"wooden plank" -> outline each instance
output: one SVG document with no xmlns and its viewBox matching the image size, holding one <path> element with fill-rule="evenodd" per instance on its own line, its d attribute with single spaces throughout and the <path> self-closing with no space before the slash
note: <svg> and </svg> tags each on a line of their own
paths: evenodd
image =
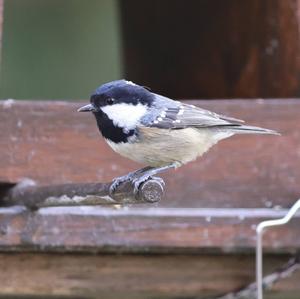
<svg viewBox="0 0 300 299">
<path fill-rule="evenodd" d="M 300 65 L 299 0 L 247 0 L 239 1 L 225 0 L 221 1 L 211 0 L 190 0 L 187 4 L 180 0 L 150 1 L 146 3 L 138 0 L 120 1 L 124 52 L 125 72 L 126 77 L 137 82 L 141 82 L 157 91 L 166 93 L 175 97 L 222 98 L 251 97 L 300 97 L 299 83 Z"/>
<path fill-rule="evenodd" d="M 0 208 L 0 250 L 5 251 L 34 250 L 44 251 L 83 252 L 140 252 L 155 253 L 168 252 L 201 253 L 210 252 L 223 253 L 254 252 L 256 241 L 255 229 L 257 224 L 266 219 L 282 217 L 287 211 L 281 211 L 246 209 L 205 209 L 137 208 L 126 208 L 118 209 L 99 207 L 45 208 L 33 213 L 16 208 Z M 264 251 L 271 253 L 295 253 L 300 248 L 299 227 L 300 213 L 297 218 L 288 225 L 269 230 L 264 236 Z"/>
<path fill-rule="evenodd" d="M 299 120 L 300 100 L 283 100 L 238 100 L 192 101 L 197 105 L 221 113 L 244 119 L 250 123 L 278 130 L 283 136 L 237 136 L 221 142 L 202 158 L 175 171 L 171 171 L 163 175 L 167 183 L 165 199 L 160 202 L 160 207 L 229 208 L 289 207 L 300 195 L 300 158 L 300 124 Z M 100 136 L 92 114 L 80 114 L 75 111 L 82 103 L 51 102 L 21 102 L 8 100 L 0 103 L 0 180 L 14 182 L 26 177 L 34 180 L 41 184 L 47 184 L 77 182 L 104 182 L 141 166 L 119 156 L 110 149 Z"/>
<path fill-rule="evenodd" d="M 38 254 L 34 253 L 6 254 L 1 253 L 0 258 L 1 269 L 0 273 L 1 287 L 0 292 L 1 296 L 14 295 L 50 295 L 86 298 L 148 298 L 205 298 L 228 292 L 246 285 L 254 280 L 254 269 L 253 256 L 245 255 L 229 256 L 213 255 L 86 255 Z M 299 292 L 300 271 L 275 285 L 273 294 L 289 291 Z M 287 256 L 266 256 L 265 268 L 268 274 L 288 260 Z"/>
</svg>

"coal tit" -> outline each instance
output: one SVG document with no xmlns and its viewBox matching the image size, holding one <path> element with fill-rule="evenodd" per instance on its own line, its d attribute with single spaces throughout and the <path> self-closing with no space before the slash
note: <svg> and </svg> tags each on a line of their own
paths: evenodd
<svg viewBox="0 0 300 299">
<path fill-rule="evenodd" d="M 81 112 L 91 111 L 95 116 L 99 130 L 111 148 L 121 155 L 148 166 L 114 180 L 110 189 L 111 194 L 120 183 L 129 180 L 133 182 L 135 193 L 138 189 L 139 185 L 149 178 L 170 168 L 176 168 L 193 160 L 200 156 L 219 141 L 238 133 L 279 134 L 272 130 L 251 126 L 244 125 L 242 120 L 220 115 L 210 111 L 176 101 L 152 92 L 147 88 L 125 80 L 118 80 L 104 84 L 96 89 L 91 96 L 89 104 L 77 109 Z"/>
</svg>

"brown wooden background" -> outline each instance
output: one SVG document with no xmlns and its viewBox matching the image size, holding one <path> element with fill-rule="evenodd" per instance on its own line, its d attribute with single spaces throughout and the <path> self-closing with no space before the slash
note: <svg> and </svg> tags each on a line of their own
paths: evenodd
<svg viewBox="0 0 300 299">
<path fill-rule="evenodd" d="M 277 97 L 281 98 L 300 97 L 300 49 L 299 16 L 300 4 L 298 0 L 221 0 L 191 0 L 187 1 L 179 0 L 151 1 L 127 0 L 121 1 L 121 9 L 125 70 L 126 77 L 149 86 L 154 90 L 178 98 L 214 98 Z"/>
</svg>

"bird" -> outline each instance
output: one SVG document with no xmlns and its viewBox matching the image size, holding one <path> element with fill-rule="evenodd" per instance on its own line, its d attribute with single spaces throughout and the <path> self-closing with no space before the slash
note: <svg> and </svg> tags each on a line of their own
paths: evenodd
<svg viewBox="0 0 300 299">
<path fill-rule="evenodd" d="M 78 109 L 79 112 L 92 112 L 95 116 L 98 127 L 105 140 L 112 149 L 120 155 L 145 165 L 145 167 L 114 179 L 109 190 L 112 195 L 122 182 L 130 181 L 133 185 L 135 194 L 142 183 L 160 173 L 173 168 L 177 168 L 200 157 L 219 141 L 237 134 L 269 134 L 280 135 L 277 131 L 254 126 L 245 125 L 243 120 L 219 114 L 154 93 L 147 87 L 123 79 L 106 83 L 98 87 L 92 94 L 90 98 L 90 103 Z"/>
</svg>

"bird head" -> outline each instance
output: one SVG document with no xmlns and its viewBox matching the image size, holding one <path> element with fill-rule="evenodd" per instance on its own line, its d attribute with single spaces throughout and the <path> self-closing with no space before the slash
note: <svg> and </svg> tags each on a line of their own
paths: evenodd
<svg viewBox="0 0 300 299">
<path fill-rule="evenodd" d="M 117 80 L 102 85 L 96 89 L 90 98 L 90 104 L 84 106 L 78 109 L 79 112 L 93 112 L 98 119 L 104 116 L 113 122 L 115 126 L 128 129 L 134 128 L 140 120 L 147 112 L 153 101 L 153 95 L 149 90 L 130 81 L 122 80 Z"/>
<path fill-rule="evenodd" d="M 130 81 L 122 80 L 117 80 L 102 85 L 97 88 L 93 93 L 90 98 L 90 104 L 84 106 L 78 109 L 79 112 L 104 112 L 105 108 L 109 106 L 117 106 L 117 108 L 124 107 L 125 105 L 134 106 L 143 105 L 150 106 L 153 98 L 152 94 L 149 90 Z"/>
</svg>

